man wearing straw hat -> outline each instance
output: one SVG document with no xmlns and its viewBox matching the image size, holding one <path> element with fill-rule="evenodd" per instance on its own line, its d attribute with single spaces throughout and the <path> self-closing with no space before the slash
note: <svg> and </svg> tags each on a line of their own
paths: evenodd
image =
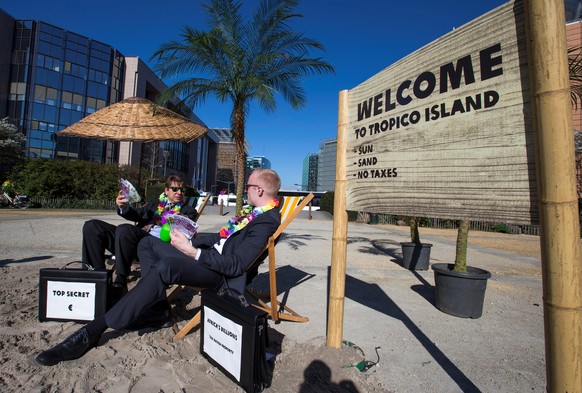
<svg viewBox="0 0 582 393">
<path fill-rule="evenodd" d="M 172 174 L 166 181 L 164 192 L 157 198 L 150 201 L 142 207 L 136 208 L 129 205 L 127 197 L 120 191 L 116 199 L 118 215 L 137 224 L 123 224 L 116 226 L 103 221 L 94 219 L 85 222 L 83 229 L 82 262 L 90 265 L 97 269 L 105 269 L 105 249 L 115 254 L 115 265 L 116 277 L 113 286 L 113 302 L 118 301 L 127 291 L 127 277 L 130 272 L 131 265 L 137 256 L 137 247 L 140 240 L 149 235 L 159 236 L 162 220 L 169 214 L 183 214 L 195 222 L 198 214 L 195 208 L 184 204 L 184 194 L 186 190 L 183 178 Z"/>
</svg>

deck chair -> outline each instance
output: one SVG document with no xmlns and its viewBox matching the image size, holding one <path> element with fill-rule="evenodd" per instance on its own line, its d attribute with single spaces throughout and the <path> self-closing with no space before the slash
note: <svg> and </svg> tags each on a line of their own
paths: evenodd
<svg viewBox="0 0 582 393">
<path fill-rule="evenodd" d="M 198 215 L 197 220 L 199 220 L 206 206 L 210 199 L 212 194 L 211 193 L 207 193 L 207 195 L 203 197 L 201 197 L 197 204 L 196 209 L 198 213 Z"/>
<path fill-rule="evenodd" d="M 314 196 L 313 194 L 309 194 L 297 205 L 301 197 L 284 197 L 282 207 L 280 208 L 281 220 L 281 224 L 272 236 L 268 239 L 267 243 L 259 255 L 246 272 L 256 269 L 263 259 L 264 252 L 267 252 L 269 261 L 269 276 L 270 290 L 268 295 L 252 290 L 247 291 L 251 296 L 257 300 L 258 304 L 252 304 L 257 308 L 266 311 L 274 321 L 285 320 L 300 322 L 307 322 L 308 318 L 300 315 L 286 306 L 282 305 L 277 299 L 277 295 L 275 259 L 275 242 L 286 228 L 303 209 L 306 206 L 310 203 Z M 194 317 L 174 336 L 174 341 L 181 339 L 200 323 L 201 315 L 201 311 L 198 311 Z M 245 288 L 247 283 L 247 278 L 246 273 L 243 276 L 235 278 L 236 282 L 228 282 L 229 286 L 233 285 Z M 207 288 L 193 288 L 199 292 Z"/>
</svg>

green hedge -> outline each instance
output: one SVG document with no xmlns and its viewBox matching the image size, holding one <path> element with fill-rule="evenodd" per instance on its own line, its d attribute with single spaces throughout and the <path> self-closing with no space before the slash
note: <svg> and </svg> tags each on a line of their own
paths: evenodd
<svg viewBox="0 0 582 393">
<path fill-rule="evenodd" d="M 333 215 L 334 205 L 334 191 L 328 191 L 322 196 L 320 204 L 320 210 L 328 212 Z M 348 217 L 348 221 L 357 221 L 358 215 L 358 211 L 347 211 Z"/>
<path fill-rule="evenodd" d="M 68 200 L 114 200 L 119 190 L 119 178 L 125 178 L 135 185 L 145 185 L 145 179 L 146 171 L 142 171 L 142 182 L 138 181 L 139 168 L 124 166 L 120 167 L 116 164 L 101 164 L 85 161 L 66 161 L 54 159 L 36 158 L 27 161 L 13 169 L 8 178 L 14 181 L 17 191 L 32 198 L 56 198 Z M 144 196 L 143 189 L 138 191 Z"/>
</svg>

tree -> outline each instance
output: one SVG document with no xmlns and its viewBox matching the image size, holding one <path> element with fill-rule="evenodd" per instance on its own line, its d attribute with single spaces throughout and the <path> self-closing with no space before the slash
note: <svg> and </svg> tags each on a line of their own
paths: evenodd
<svg viewBox="0 0 582 393">
<path fill-rule="evenodd" d="M 157 70 L 162 78 L 168 77 L 177 78 L 188 75 L 186 79 L 177 82 L 171 86 L 160 96 L 159 103 L 164 105 L 173 97 L 181 97 L 185 106 L 194 107 L 212 95 L 221 103 L 230 102 L 232 106 L 230 121 L 236 147 L 237 183 L 237 211 L 241 210 L 245 178 L 245 126 L 251 103 L 256 101 L 265 111 L 272 112 L 277 107 L 276 94 L 281 95 L 296 110 L 306 106 L 306 96 L 301 84 L 302 78 L 309 75 L 334 73 L 333 67 L 320 58 L 308 57 L 312 49 L 324 50 L 323 46 L 317 41 L 295 32 L 290 27 L 291 19 L 303 16 L 294 12 L 299 2 L 291 0 L 262 0 L 250 19 L 245 19 L 241 11 L 242 2 L 231 0 L 211 0 L 204 8 L 208 16 L 209 31 L 205 32 L 186 26 L 181 35 L 182 40 L 163 43 L 151 58 L 158 59 Z"/>
<path fill-rule="evenodd" d="M 574 109 L 578 109 L 578 104 L 582 102 L 582 47 L 572 47 L 568 49 L 568 63 L 569 73 L 570 89 L 571 101 L 574 107 Z"/>
<path fill-rule="evenodd" d="M 24 159 L 24 154 L 22 150 L 26 138 L 22 133 L 18 131 L 17 127 L 8 122 L 8 118 L 0 119 L 0 172 L 5 173 L 16 164 L 20 162 Z"/>
</svg>

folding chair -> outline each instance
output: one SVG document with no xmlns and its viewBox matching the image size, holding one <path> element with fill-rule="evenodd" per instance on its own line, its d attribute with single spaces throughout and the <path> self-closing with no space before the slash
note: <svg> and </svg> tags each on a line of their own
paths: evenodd
<svg viewBox="0 0 582 393">
<path fill-rule="evenodd" d="M 256 307 L 267 312 L 273 321 L 277 322 L 279 319 L 283 320 L 299 322 L 307 322 L 309 319 L 300 315 L 285 305 L 282 305 L 277 299 L 276 269 L 275 246 L 276 241 L 286 228 L 303 209 L 306 206 L 310 203 L 314 196 L 311 192 L 298 204 L 301 198 L 297 196 L 291 197 L 285 197 L 281 209 L 281 224 L 274 234 L 270 237 L 264 250 L 268 250 L 269 268 L 269 295 L 259 291 L 249 288 L 246 292 L 254 298 L 258 303 L 258 305 L 252 304 Z"/>
<path fill-rule="evenodd" d="M 207 193 L 207 195 L 201 198 L 200 199 L 197 204 L 196 209 L 198 213 L 198 217 L 197 220 L 199 219 L 202 214 L 205 207 L 210 199 L 212 194 L 211 193 Z"/>
<path fill-rule="evenodd" d="M 308 194 L 298 206 L 297 204 L 302 197 L 284 197 L 283 204 L 280 209 L 281 219 L 281 224 L 275 232 L 268 240 L 259 255 L 243 275 L 230 280 L 228 283 L 230 287 L 240 288 L 241 284 L 243 289 L 245 288 L 247 279 L 247 272 L 254 270 L 262 260 L 263 253 L 268 251 L 269 268 L 270 295 L 266 295 L 254 290 L 247 291 L 259 304 L 252 304 L 257 308 L 261 309 L 267 312 L 275 322 L 279 319 L 300 322 L 307 322 L 308 318 L 300 315 L 286 306 L 282 305 L 277 299 L 277 295 L 275 259 L 275 242 L 286 228 L 303 209 L 306 206 L 310 203 L 314 196 L 313 194 Z M 200 323 L 201 311 L 198 311 L 194 317 L 176 334 L 173 340 L 176 341 L 182 338 Z M 208 288 L 193 288 L 196 290 L 201 291 Z M 270 301 L 270 306 L 266 303 Z"/>
</svg>

